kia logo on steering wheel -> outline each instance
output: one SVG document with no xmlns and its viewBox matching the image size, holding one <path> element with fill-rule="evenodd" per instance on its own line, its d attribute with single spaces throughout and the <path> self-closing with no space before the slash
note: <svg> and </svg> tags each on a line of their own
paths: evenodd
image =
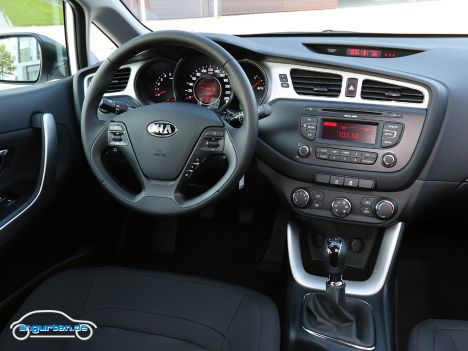
<svg viewBox="0 0 468 351">
<path fill-rule="evenodd" d="M 166 121 L 157 121 L 150 123 L 147 127 L 147 131 L 152 135 L 158 137 L 169 137 L 177 133 L 177 128 L 173 123 Z"/>
</svg>

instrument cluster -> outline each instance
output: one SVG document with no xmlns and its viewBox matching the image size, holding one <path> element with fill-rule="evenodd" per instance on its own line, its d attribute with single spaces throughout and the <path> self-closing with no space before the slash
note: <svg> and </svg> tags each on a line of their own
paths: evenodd
<svg viewBox="0 0 468 351">
<path fill-rule="evenodd" d="M 231 88 L 230 80 L 225 70 L 212 60 L 202 55 L 192 55 L 183 58 L 177 62 L 165 59 L 156 59 L 143 66 L 137 74 L 135 86 L 137 95 L 144 103 L 149 104 L 165 102 L 184 102 L 196 104 L 219 111 L 224 110 L 234 114 L 243 110 L 239 100 L 235 96 Z M 258 105 L 263 104 L 268 91 L 268 78 L 262 67 L 253 61 L 245 59 L 238 62 L 244 70 L 252 86 Z"/>
</svg>

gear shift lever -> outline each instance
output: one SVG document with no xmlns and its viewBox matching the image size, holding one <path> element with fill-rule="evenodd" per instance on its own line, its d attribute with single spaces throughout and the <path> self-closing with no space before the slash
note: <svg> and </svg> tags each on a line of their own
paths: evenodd
<svg viewBox="0 0 468 351">
<path fill-rule="evenodd" d="M 330 237 L 325 240 L 322 252 L 325 270 L 329 273 L 329 278 L 326 283 L 326 293 L 318 292 L 309 294 L 305 300 L 305 306 L 303 314 L 303 325 L 305 329 L 312 332 L 312 334 L 317 335 L 349 345 L 355 345 L 359 348 L 368 349 L 373 349 L 375 346 L 375 331 L 373 317 L 371 308 L 365 302 L 352 298 L 346 299 L 345 289 L 346 285 L 342 278 L 348 249 L 348 246 L 345 240 L 339 237 Z"/>
<path fill-rule="evenodd" d="M 342 278 L 342 275 L 345 268 L 345 264 L 348 246 L 345 240 L 339 237 L 332 238 L 326 238 L 323 249 L 324 266 L 329 275 L 329 279 L 326 284 L 326 292 L 334 302 L 344 308 L 345 306 L 345 284 Z"/>
</svg>

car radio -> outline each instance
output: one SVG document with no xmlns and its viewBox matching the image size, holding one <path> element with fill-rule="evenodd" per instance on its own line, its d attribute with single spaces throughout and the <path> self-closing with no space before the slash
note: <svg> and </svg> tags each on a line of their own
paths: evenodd
<svg viewBox="0 0 468 351">
<path fill-rule="evenodd" d="M 415 109 L 382 110 L 370 109 L 360 110 L 344 108 L 332 108 L 324 106 L 308 106 L 303 106 L 302 112 L 297 118 L 297 132 L 295 140 L 296 150 L 290 149 L 291 157 L 300 162 L 333 167 L 382 172 L 394 172 L 404 167 L 409 161 L 414 151 L 423 127 L 425 116 L 425 110 Z"/>
</svg>

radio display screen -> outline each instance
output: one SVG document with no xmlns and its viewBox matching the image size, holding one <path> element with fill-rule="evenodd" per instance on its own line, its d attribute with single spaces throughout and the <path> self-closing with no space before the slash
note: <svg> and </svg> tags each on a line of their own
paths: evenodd
<svg viewBox="0 0 468 351">
<path fill-rule="evenodd" d="M 374 144 L 376 143 L 377 133 L 377 125 L 373 124 L 352 123 L 341 121 L 322 120 L 322 128 L 321 137 L 324 139 L 340 141 L 353 143 Z"/>
</svg>

